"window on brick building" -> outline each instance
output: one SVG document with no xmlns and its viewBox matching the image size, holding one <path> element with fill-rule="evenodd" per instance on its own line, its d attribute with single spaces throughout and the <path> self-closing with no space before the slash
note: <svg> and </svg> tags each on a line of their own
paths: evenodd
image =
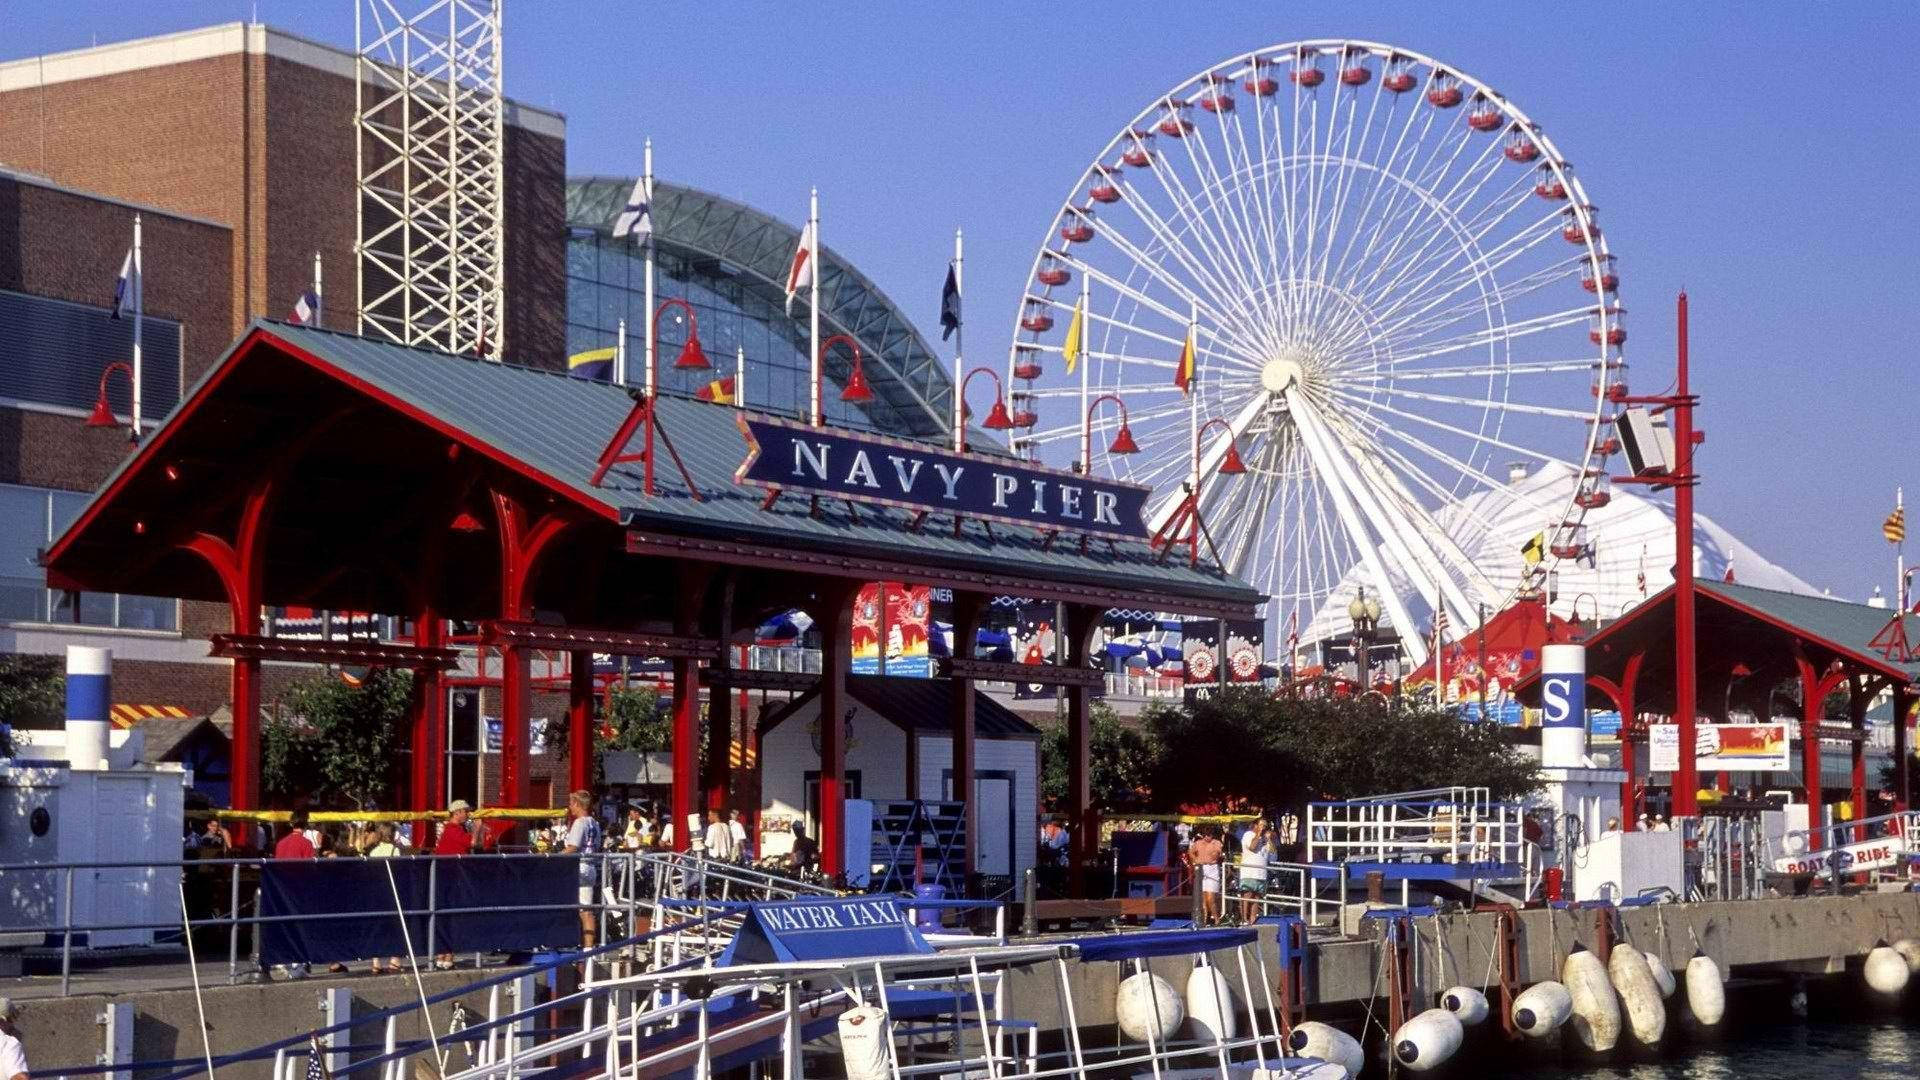
<svg viewBox="0 0 1920 1080">
<path fill-rule="evenodd" d="M 90 412 L 98 395 L 101 373 L 109 362 L 131 360 L 132 318 L 111 319 L 107 308 L 0 289 L 0 399 L 10 404 Z M 182 328 L 177 321 L 147 316 L 142 319 L 143 420 L 156 421 L 172 409 L 180 395 Z M 130 379 L 117 374 L 107 382 L 107 399 L 116 416 L 128 416 L 131 408 Z M 110 298 L 113 281 L 102 281 L 103 299 Z"/>
<path fill-rule="evenodd" d="M 10 485 L 0 485 L 0 621 L 64 623 L 124 629 L 171 631 L 178 629 L 178 602 L 171 598 L 88 592 L 72 593 L 47 589 L 43 570 L 35 562 L 37 552 L 49 546 L 86 505 L 88 494 Z"/>
</svg>

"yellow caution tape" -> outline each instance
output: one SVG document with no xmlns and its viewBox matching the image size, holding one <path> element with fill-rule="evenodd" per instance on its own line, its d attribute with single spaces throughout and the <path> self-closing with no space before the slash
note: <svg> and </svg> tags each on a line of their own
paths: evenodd
<svg viewBox="0 0 1920 1080">
<path fill-rule="evenodd" d="M 1261 819 L 1261 814 L 1218 814 L 1206 815 L 1184 814 L 1146 814 L 1117 812 L 1104 815 L 1104 820 L 1118 822 L 1159 822 L 1204 825 L 1247 824 Z"/>
<path fill-rule="evenodd" d="M 308 821 L 316 823 L 379 822 L 403 822 L 419 820 L 443 820 L 451 816 L 445 811 L 311 811 L 307 815 Z M 243 810 L 212 809 L 186 811 L 187 818 L 267 822 L 288 822 L 293 812 L 285 810 Z M 473 817 L 530 820 L 561 818 L 568 814 L 564 808 L 486 808 L 471 812 Z"/>
</svg>

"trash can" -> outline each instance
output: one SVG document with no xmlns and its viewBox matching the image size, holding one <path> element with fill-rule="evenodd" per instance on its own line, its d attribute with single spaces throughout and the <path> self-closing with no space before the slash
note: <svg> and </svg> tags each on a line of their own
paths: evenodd
<svg viewBox="0 0 1920 1080">
<path fill-rule="evenodd" d="M 941 927 L 941 908 L 916 908 L 914 922 L 921 931 L 939 931 Z M 936 901 L 944 899 L 946 891 L 944 885 L 937 883 L 925 883 L 914 886 L 913 891 L 914 899 Z"/>
</svg>

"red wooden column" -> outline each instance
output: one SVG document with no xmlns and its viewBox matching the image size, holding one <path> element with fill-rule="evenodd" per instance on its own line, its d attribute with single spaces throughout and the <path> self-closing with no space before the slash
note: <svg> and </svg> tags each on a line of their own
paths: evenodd
<svg viewBox="0 0 1920 1080">
<path fill-rule="evenodd" d="M 728 807 L 731 785 L 731 750 L 734 739 L 734 697 L 724 685 L 710 685 L 706 705 L 706 734 L 707 756 L 704 763 L 704 804 L 706 808 L 725 811 Z M 734 576 L 730 575 L 722 582 L 718 613 L 720 650 L 713 667 L 717 670 L 730 670 L 734 665 L 732 613 L 735 583 Z"/>
<path fill-rule="evenodd" d="M 974 778 L 977 768 L 976 716 L 977 694 L 974 679 L 957 676 L 950 681 L 949 724 L 952 746 L 953 798 L 963 801 L 963 878 L 970 887 L 977 864 L 978 840 L 978 811 Z M 978 594 L 955 591 L 953 607 L 953 657 L 973 658 L 985 598 Z M 910 759 L 910 797 L 919 798 L 918 755 L 916 745 Z M 918 743 L 917 737 L 909 733 L 910 745 Z"/>
<path fill-rule="evenodd" d="M 498 534 L 500 619 L 519 622 L 532 618 L 533 585 L 542 555 L 572 522 L 552 511 L 533 518 L 514 496 L 496 489 L 491 494 Z M 528 794 L 529 721 L 531 712 L 531 649 L 505 639 L 499 645 L 502 670 L 501 790 L 497 802 L 506 807 L 524 807 Z"/>
<path fill-rule="evenodd" d="M 1069 773 L 1067 807 L 1070 817 L 1068 885 L 1072 897 L 1085 895 L 1085 871 L 1097 848 L 1098 815 L 1092 799 L 1090 771 L 1092 687 L 1084 682 L 1067 687 L 1067 718 L 1069 741 Z M 1089 655 L 1093 636 L 1098 628 L 1102 609 L 1078 604 L 1067 606 L 1058 661 L 1064 667 L 1083 669 L 1090 666 Z"/>
<path fill-rule="evenodd" d="M 1636 701 L 1637 681 L 1644 662 L 1644 652 L 1637 652 L 1628 657 L 1618 685 L 1603 677 L 1589 676 L 1588 685 L 1598 689 L 1612 700 L 1621 717 L 1621 765 L 1626 774 L 1621 790 L 1622 828 L 1629 831 L 1635 829 L 1639 806 L 1643 804 L 1643 798 L 1637 797 L 1635 776 L 1636 758 L 1635 735 L 1645 735 L 1638 722 Z"/>
<path fill-rule="evenodd" d="M 821 631 L 822 671 L 819 684 L 820 776 L 820 811 L 819 838 L 822 872 L 832 880 L 845 872 L 845 825 L 844 788 L 845 768 L 844 715 L 848 706 L 846 679 L 850 664 L 852 600 L 858 584 L 836 582 L 824 583 L 816 594 L 815 626 Z"/>
<path fill-rule="evenodd" d="M 445 692 L 441 669 L 423 666 L 414 669 L 413 695 L 409 705 L 411 724 L 411 761 L 410 790 L 412 809 L 423 812 L 438 809 L 440 802 L 440 782 L 444 774 L 442 753 L 445 733 Z M 414 643 L 423 648 L 439 648 L 444 646 L 444 625 L 430 606 L 417 611 L 414 620 Z M 424 816 L 416 826 L 418 846 L 425 845 L 427 833 Z"/>
<path fill-rule="evenodd" d="M 195 535 L 181 546 L 204 559 L 220 579 L 229 604 L 232 633 L 239 635 L 259 634 L 264 539 L 272 496 L 282 468 L 276 467 L 246 491 L 233 541 L 205 533 Z M 230 780 L 230 804 L 236 811 L 260 808 L 259 678 L 260 660 L 236 656 L 231 662 L 231 698 L 232 720 Z"/>
<path fill-rule="evenodd" d="M 569 696 L 568 719 L 570 756 L 569 763 L 569 790 L 592 790 L 595 770 L 595 744 L 593 724 L 594 679 L 592 652 L 587 650 L 571 650 L 569 657 Z"/>
<path fill-rule="evenodd" d="M 1914 692 L 1906 685 L 1896 685 L 1893 695 L 1893 741 L 1892 758 L 1896 767 L 1896 785 L 1895 789 L 1896 809 L 1903 812 L 1909 809 L 1911 802 L 1909 771 L 1909 736 L 1907 719 L 1915 697 Z"/>
<path fill-rule="evenodd" d="M 1801 733 L 1804 796 L 1809 808 L 1809 851 L 1823 850 L 1826 832 L 1821 828 L 1823 796 L 1820 743 L 1818 729 L 1823 716 L 1824 699 L 1844 678 L 1844 672 L 1836 671 L 1823 677 L 1801 650 L 1796 647 L 1794 660 L 1799 676 L 1802 699 Z"/>
<path fill-rule="evenodd" d="M 1866 718 L 1867 707 L 1873 691 L 1870 685 L 1863 685 L 1859 679 L 1850 679 L 1849 716 L 1854 737 L 1850 745 L 1851 765 L 1851 800 L 1854 821 L 1859 822 L 1868 817 L 1866 799 L 1866 766 L 1865 762 L 1867 735 Z M 1865 842 L 1868 838 L 1866 825 L 1856 824 L 1852 834 L 1854 842 Z"/>
</svg>

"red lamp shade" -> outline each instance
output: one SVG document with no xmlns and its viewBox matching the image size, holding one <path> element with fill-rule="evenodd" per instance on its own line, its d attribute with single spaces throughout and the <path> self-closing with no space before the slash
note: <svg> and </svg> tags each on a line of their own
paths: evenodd
<svg viewBox="0 0 1920 1080">
<path fill-rule="evenodd" d="M 850 403 L 863 403 L 873 400 L 875 395 L 864 377 L 863 367 L 860 354 L 856 352 L 850 376 L 841 393 L 841 400 Z"/>
<path fill-rule="evenodd" d="M 1130 454 L 1138 452 L 1139 448 L 1132 435 L 1129 426 L 1123 421 L 1109 447 L 1109 454 Z"/>
<path fill-rule="evenodd" d="M 106 396 L 103 392 L 97 399 L 93 408 L 86 422 L 86 426 L 97 428 L 110 428 L 119 426 L 112 413 Z"/>
<path fill-rule="evenodd" d="M 1237 447 L 1233 442 L 1229 442 L 1226 453 L 1218 470 L 1221 475 L 1237 475 L 1244 474 L 1247 470 L 1243 461 L 1237 451 Z"/>
<path fill-rule="evenodd" d="M 696 332 L 690 334 L 674 365 L 678 369 L 710 369 L 712 366 L 702 348 Z"/>
<path fill-rule="evenodd" d="M 999 431 L 1012 429 L 1013 424 L 1003 399 L 997 397 L 987 417 L 982 426 L 986 429 Z"/>
</svg>

